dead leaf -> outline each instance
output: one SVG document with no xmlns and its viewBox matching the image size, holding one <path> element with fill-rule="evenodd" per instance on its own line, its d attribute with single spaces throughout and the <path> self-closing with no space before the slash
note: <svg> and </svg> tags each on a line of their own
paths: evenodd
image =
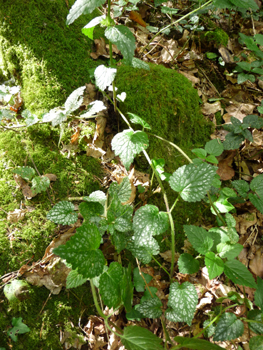
<svg viewBox="0 0 263 350">
<path fill-rule="evenodd" d="M 73 145 L 73 143 L 77 143 L 78 139 L 79 138 L 81 129 L 78 127 L 77 127 L 75 132 L 71 137 L 71 141 L 70 141 Z"/>
<path fill-rule="evenodd" d="M 195 85 L 200 83 L 200 79 L 194 76 L 194 75 L 184 71 L 180 70 L 178 72 L 183 75 L 190 81 L 191 81 L 193 87 L 194 85 L 195 87 Z"/>
<path fill-rule="evenodd" d="M 26 209 L 16 209 L 13 211 L 8 212 L 7 219 L 11 223 L 15 223 L 23 219 L 27 211 Z"/>
<path fill-rule="evenodd" d="M 217 101 L 213 103 L 204 103 L 201 110 L 204 115 L 208 115 L 217 113 L 219 110 L 221 115 L 223 115 L 224 110 L 223 109 L 221 106 L 221 102 L 219 101 Z"/>
<path fill-rule="evenodd" d="M 220 45 L 218 49 L 218 50 L 221 55 L 221 56 L 225 63 L 233 63 L 234 61 L 233 57 L 232 56 L 226 47 L 222 45 Z"/>
<path fill-rule="evenodd" d="M 249 213 L 249 212 L 236 216 L 235 215 L 236 224 L 236 228 L 237 232 L 241 235 L 243 235 L 247 233 L 248 228 L 256 224 L 257 220 L 257 216 L 255 211 Z"/>
<path fill-rule="evenodd" d="M 56 181 L 57 180 L 57 176 L 53 174 L 46 174 L 42 176 L 48 177 L 47 178 L 51 181 Z"/>
<path fill-rule="evenodd" d="M 229 123 L 231 122 L 230 120 L 231 116 L 232 116 L 243 122 L 244 117 L 253 113 L 255 106 L 252 104 L 239 103 L 235 101 L 234 103 L 233 103 L 224 109 L 229 113 L 226 113 L 223 117 L 223 118 L 225 121 L 225 123 Z"/>
<path fill-rule="evenodd" d="M 257 276 L 261 278 L 263 278 L 263 247 L 260 247 L 256 252 L 254 257 L 249 263 L 249 269 Z"/>
<path fill-rule="evenodd" d="M 234 177 L 235 173 L 234 169 L 231 166 L 234 158 L 236 154 L 236 150 L 232 151 L 229 151 L 228 156 L 224 159 L 220 160 L 218 164 L 218 168 L 217 173 L 220 177 L 220 179 L 225 181 L 228 180 L 232 179 Z"/>
<path fill-rule="evenodd" d="M 166 251 L 162 253 L 160 253 L 161 256 L 165 261 L 170 262 L 171 262 L 172 257 L 172 253 L 171 250 L 167 250 L 169 251 Z M 180 254 L 176 252 L 175 255 L 175 262 L 177 262 L 180 256 Z"/>
<path fill-rule="evenodd" d="M 145 27 L 147 26 L 146 22 L 142 19 L 141 14 L 135 11 L 131 11 L 129 15 L 129 18 L 134 21 L 141 25 L 141 26 Z"/>
<path fill-rule="evenodd" d="M 96 52 L 93 52 L 89 55 L 94 59 L 98 59 L 99 56 L 103 56 L 107 58 L 111 57 L 110 56 L 106 48 L 106 43 L 105 41 L 101 36 L 100 39 L 95 39 L 94 41 L 96 48 Z"/>
</svg>

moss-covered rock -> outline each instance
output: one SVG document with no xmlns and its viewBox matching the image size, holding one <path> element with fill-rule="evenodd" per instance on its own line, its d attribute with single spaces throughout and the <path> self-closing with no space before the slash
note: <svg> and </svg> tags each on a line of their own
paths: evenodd
<svg viewBox="0 0 263 350">
<path fill-rule="evenodd" d="M 15 0 L 11 2 L 2 0 L 0 8 L 0 78 L 4 76 L 14 76 L 18 83 L 22 85 L 22 94 L 26 108 L 33 112 L 41 112 L 63 104 L 67 96 L 74 90 L 89 81 L 89 70 L 95 67 L 100 63 L 89 58 L 93 42 L 82 34 L 81 29 L 98 13 L 82 16 L 68 27 L 65 23 L 68 12 L 67 1 L 61 0 L 49 0 L 45 1 L 33 0 L 27 0 L 23 1 Z M 104 34 L 100 28 L 94 35 L 95 38 Z M 75 1 L 69 0 L 70 7 Z"/>
</svg>

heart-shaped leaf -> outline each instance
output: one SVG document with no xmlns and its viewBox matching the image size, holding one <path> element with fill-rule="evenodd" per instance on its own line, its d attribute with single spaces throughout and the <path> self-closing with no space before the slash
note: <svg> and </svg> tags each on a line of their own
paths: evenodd
<svg viewBox="0 0 263 350">
<path fill-rule="evenodd" d="M 122 336 L 121 335 L 121 340 L 123 344 L 127 350 L 163 350 L 165 349 L 161 346 L 162 340 L 148 330 L 148 329 L 137 326 L 129 326 L 124 328 L 124 332 Z"/>
<path fill-rule="evenodd" d="M 213 338 L 214 341 L 219 341 L 230 340 L 235 339 L 242 335 L 244 331 L 244 325 L 240 319 L 239 321 L 235 315 L 236 314 L 228 313 L 224 313 L 219 320 L 215 330 L 215 334 Z"/>
<path fill-rule="evenodd" d="M 207 252 L 205 256 L 205 263 L 208 270 L 209 276 L 209 277 L 211 280 L 217 277 L 223 273 L 224 269 L 224 264 L 222 260 L 212 252 Z"/>
<path fill-rule="evenodd" d="M 70 202 L 64 201 L 62 201 L 58 203 L 49 211 L 46 218 L 58 224 L 68 225 L 72 224 L 76 222 L 78 217 L 77 213 L 74 210 L 74 205 Z"/>
<path fill-rule="evenodd" d="M 186 233 L 188 239 L 193 246 L 195 250 L 197 250 L 200 254 L 204 255 L 208 252 L 209 252 L 213 245 L 213 240 L 211 236 L 206 230 L 201 227 L 196 226 L 192 225 L 184 225 L 184 229 Z"/>
<path fill-rule="evenodd" d="M 76 0 L 74 4 L 71 8 L 67 17 L 67 19 L 66 24 L 69 25 L 74 22 L 77 18 L 83 14 L 86 14 L 91 13 L 98 7 L 105 3 L 105 0 L 88 0 L 90 1 L 84 0 Z"/>
</svg>

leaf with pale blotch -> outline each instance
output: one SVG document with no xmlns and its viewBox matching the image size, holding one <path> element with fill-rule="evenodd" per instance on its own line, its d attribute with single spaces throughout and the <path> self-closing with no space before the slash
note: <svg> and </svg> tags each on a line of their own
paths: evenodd
<svg viewBox="0 0 263 350">
<path fill-rule="evenodd" d="M 96 84 L 99 88 L 99 89 L 103 91 L 112 84 L 116 75 L 117 71 L 115 68 L 110 68 L 103 66 L 105 65 L 100 65 L 95 69 L 94 74 Z"/>
<path fill-rule="evenodd" d="M 67 277 L 66 282 L 66 287 L 67 289 L 71 288 L 75 288 L 82 285 L 83 284 L 87 281 L 87 278 L 85 278 L 80 274 L 79 274 L 77 270 L 71 270 Z"/>
<path fill-rule="evenodd" d="M 103 102 L 99 100 L 97 100 L 92 102 L 88 105 L 89 109 L 86 113 L 81 114 L 81 118 L 86 118 L 86 119 L 90 118 L 94 118 L 96 114 L 97 114 L 101 111 L 106 109 L 106 108 Z"/>
<path fill-rule="evenodd" d="M 260 335 L 263 334 L 263 315 L 261 311 L 259 310 L 251 310 L 247 313 L 247 317 L 246 318 L 250 320 L 254 320 L 260 323 L 252 322 L 248 322 L 248 325 L 251 330 L 255 333 Z"/>
<path fill-rule="evenodd" d="M 128 112 L 127 114 L 130 116 L 130 121 L 134 124 L 138 124 L 142 126 L 143 128 L 147 129 L 151 129 L 150 125 L 146 122 L 140 117 L 137 115 L 133 113 Z"/>
<path fill-rule="evenodd" d="M 162 314 L 162 313 L 161 306 L 162 308 L 162 303 L 158 297 L 154 297 L 156 298 L 152 298 L 141 303 L 137 309 L 140 313 L 142 313 L 144 317 L 151 318 L 159 318 Z"/>
<path fill-rule="evenodd" d="M 152 256 L 159 254 L 160 250 L 158 243 L 152 236 L 142 243 L 146 245 L 137 245 L 134 241 L 134 237 L 132 237 L 132 240 L 127 243 L 127 247 L 126 248 L 131 251 L 134 257 L 138 258 L 139 261 L 145 264 L 150 263 L 152 259 Z"/>
<path fill-rule="evenodd" d="M 213 245 L 213 240 L 210 235 L 206 230 L 201 227 L 196 226 L 192 225 L 183 225 L 184 229 L 186 233 L 188 239 L 193 246 L 195 250 L 197 250 L 200 254 L 204 255 L 208 252 L 209 252 Z"/>
<path fill-rule="evenodd" d="M 67 14 L 67 19 L 66 24 L 69 25 L 74 22 L 77 18 L 83 14 L 86 14 L 91 13 L 98 7 L 105 3 L 105 0 L 77 0 L 73 5 L 70 10 L 68 16 Z"/>
<path fill-rule="evenodd" d="M 93 40 L 93 32 L 96 25 L 100 24 L 102 20 L 106 18 L 106 15 L 101 15 L 103 16 L 99 16 L 92 19 L 86 26 L 82 28 L 82 33 L 87 36 L 92 40 Z"/>
<path fill-rule="evenodd" d="M 35 170 L 33 168 L 26 166 L 22 166 L 24 167 L 20 167 L 13 170 L 13 173 L 20 175 L 22 178 L 28 181 L 32 181 L 31 180 L 35 174 Z"/>
<path fill-rule="evenodd" d="M 105 259 L 102 252 L 98 249 L 100 245 L 101 240 L 101 236 L 99 232 L 97 227 L 93 224 L 85 224 L 77 229 L 77 233 L 73 236 L 70 239 L 65 245 L 61 245 L 53 250 L 53 253 L 59 256 L 66 261 L 71 264 L 73 269 L 78 271 L 84 278 L 92 278 L 98 276 L 102 273 L 105 262 Z"/>
<path fill-rule="evenodd" d="M 100 191 L 96 191 L 92 192 L 88 197 L 83 197 L 83 201 L 84 200 L 88 202 L 98 202 L 102 205 L 104 206 L 106 201 L 106 196 L 104 192 Z"/>
<path fill-rule="evenodd" d="M 170 291 L 168 299 L 168 306 L 175 310 L 179 318 L 190 326 L 192 322 L 198 301 L 198 296 L 194 285 L 188 282 L 185 282 L 180 285 L 178 282 L 175 282 L 170 285 Z"/>
<path fill-rule="evenodd" d="M 130 181 L 128 177 L 125 177 L 120 184 L 116 183 L 111 183 L 109 190 L 109 193 L 112 198 L 115 194 L 117 196 L 120 202 L 124 203 L 128 201 L 131 195 L 132 190 Z"/>
<path fill-rule="evenodd" d="M 202 163 L 197 165 L 193 164 L 185 165 L 177 169 L 172 175 L 169 180 L 169 184 L 174 191 L 179 192 L 183 200 L 190 202 L 194 202 L 199 201 L 204 198 L 212 183 L 216 172 L 217 168 L 209 164 L 205 163 Z"/>
<path fill-rule="evenodd" d="M 237 284 L 257 289 L 257 285 L 254 280 L 253 276 L 243 264 L 239 261 L 234 259 L 229 261 L 225 262 L 224 268 L 224 272 L 227 277 L 235 284 Z"/>
<path fill-rule="evenodd" d="M 210 280 L 211 280 L 217 277 L 223 273 L 224 269 L 224 264 L 220 257 L 216 256 L 215 253 L 211 252 L 207 252 L 205 256 L 205 262 L 209 275 Z"/>
<path fill-rule="evenodd" d="M 110 308 L 116 308 L 121 302 L 121 295 L 120 284 L 122 280 L 123 276 L 122 267 L 119 263 L 115 262 L 112 262 L 108 270 L 102 274 L 100 278 L 99 283 L 100 294 L 105 305 L 109 307 Z"/>
<path fill-rule="evenodd" d="M 74 210 L 74 205 L 70 202 L 64 201 L 62 201 L 58 203 L 49 211 L 46 218 L 58 224 L 68 225 L 72 224 L 76 222 L 78 217 L 77 213 Z"/>
<path fill-rule="evenodd" d="M 86 87 L 87 86 L 83 86 L 81 87 L 80 87 L 75 90 L 70 94 L 65 103 L 65 107 L 66 113 L 70 114 L 71 113 L 76 110 L 82 105 L 83 99 L 83 94 Z"/>
<path fill-rule="evenodd" d="M 120 157 L 126 169 L 128 169 L 133 161 L 136 155 L 147 148 L 149 143 L 148 137 L 146 133 L 142 131 L 137 131 L 135 132 L 129 129 L 115 135 L 112 140 L 112 147 L 116 155 Z"/>
<path fill-rule="evenodd" d="M 226 243 L 222 243 L 218 244 L 216 248 L 218 253 L 221 258 L 226 258 L 229 260 L 236 258 L 243 249 L 243 245 L 236 243 L 238 244 L 231 244 L 227 242 Z"/>
<path fill-rule="evenodd" d="M 54 127 L 58 125 L 67 120 L 68 115 L 64 110 L 56 108 L 52 109 L 47 113 L 43 115 L 42 121 L 45 122 L 52 122 L 52 126 Z"/>
<path fill-rule="evenodd" d="M 263 174 L 261 174 L 252 179 L 252 180 L 250 184 L 250 189 L 255 192 L 261 198 L 263 198 Z"/>
<path fill-rule="evenodd" d="M 43 192 L 47 190 L 50 184 L 50 182 L 49 178 L 45 177 L 46 176 L 40 177 L 42 176 L 37 176 L 33 178 L 32 182 L 32 186 L 31 188 L 33 195 L 35 195 L 41 192 Z"/>
<path fill-rule="evenodd" d="M 242 335 L 244 331 L 244 325 L 241 320 L 238 320 L 234 313 L 224 313 L 219 320 L 215 330 L 215 334 L 213 338 L 214 341 L 220 341 L 236 339 Z"/>
<path fill-rule="evenodd" d="M 164 350 L 164 348 L 160 345 L 162 344 L 162 340 L 148 330 L 148 329 L 137 326 L 129 326 L 124 328 L 124 331 L 122 337 L 121 335 L 121 340 L 123 344 L 127 350 Z"/>
<path fill-rule="evenodd" d="M 233 186 L 238 192 L 241 197 L 246 198 L 247 196 L 247 194 L 249 190 L 249 185 L 246 181 L 242 180 L 236 180 L 231 182 Z"/>
</svg>

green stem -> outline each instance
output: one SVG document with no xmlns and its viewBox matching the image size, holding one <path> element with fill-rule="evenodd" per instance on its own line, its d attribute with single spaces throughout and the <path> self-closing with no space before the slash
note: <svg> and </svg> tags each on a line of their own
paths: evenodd
<svg viewBox="0 0 263 350">
<path fill-rule="evenodd" d="M 170 210 L 170 212 L 172 212 L 177 203 L 180 198 L 180 195 L 178 195 L 177 199 L 175 201 Z"/>
<path fill-rule="evenodd" d="M 106 322 L 107 317 L 108 316 L 104 315 L 103 311 L 102 311 L 98 302 L 98 300 L 96 290 L 94 285 L 92 279 L 90 279 L 90 282 L 92 294 L 95 306 L 97 311 L 100 317 L 101 316 Z"/>
<path fill-rule="evenodd" d="M 153 259 L 160 267 L 161 268 L 169 275 L 167 276 L 170 276 L 169 272 L 163 267 L 157 259 L 153 256 L 152 257 Z"/>
</svg>

